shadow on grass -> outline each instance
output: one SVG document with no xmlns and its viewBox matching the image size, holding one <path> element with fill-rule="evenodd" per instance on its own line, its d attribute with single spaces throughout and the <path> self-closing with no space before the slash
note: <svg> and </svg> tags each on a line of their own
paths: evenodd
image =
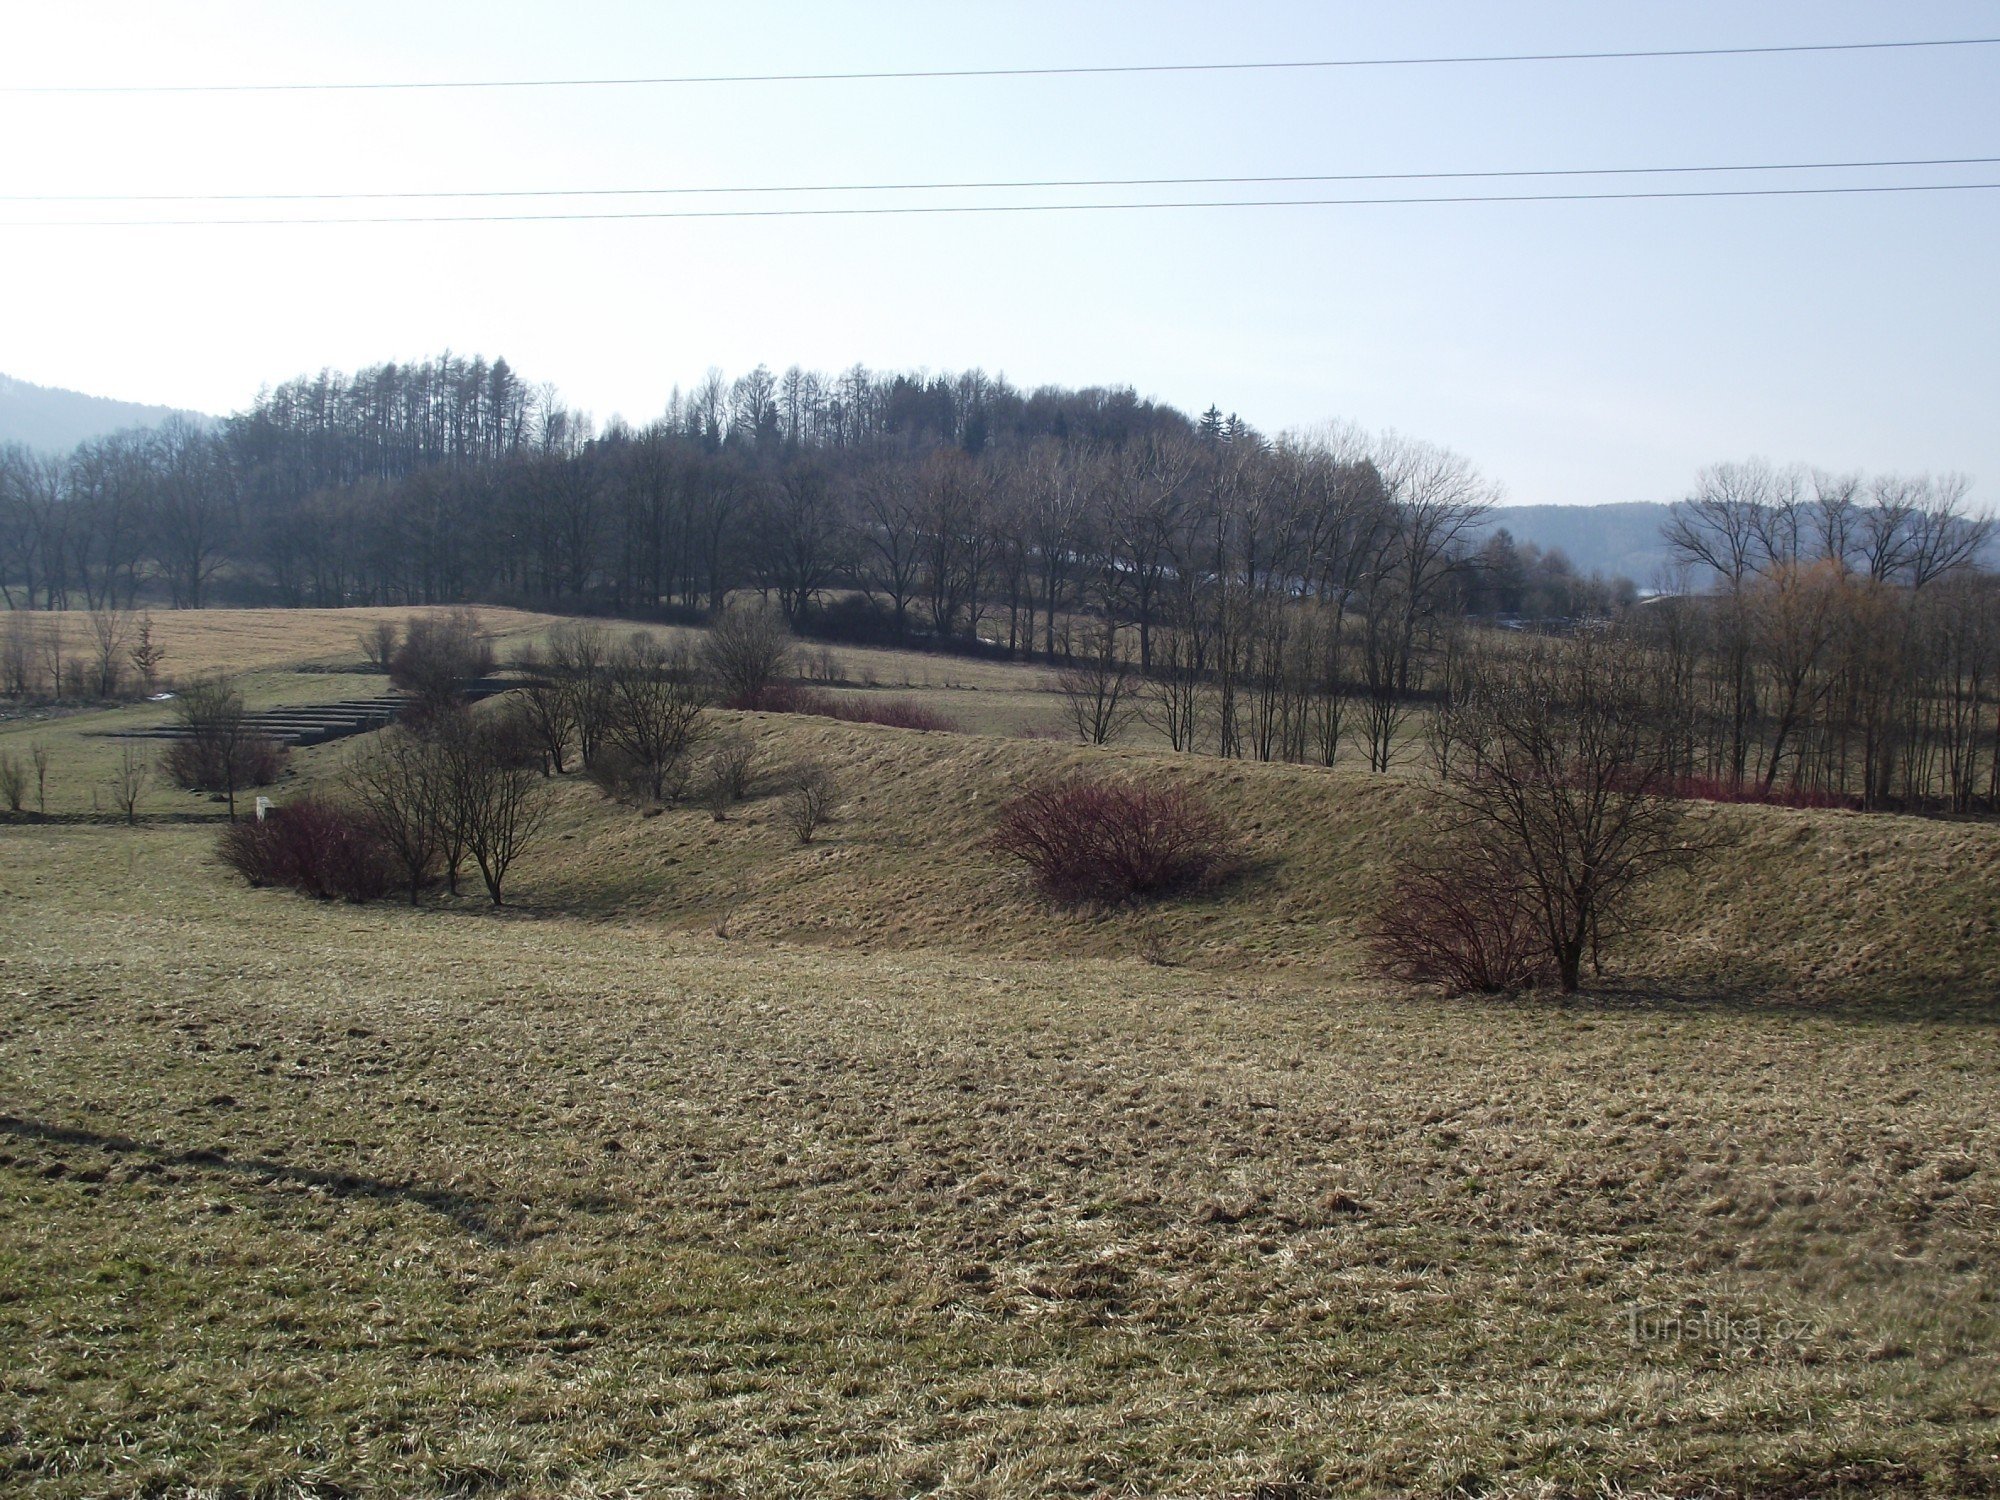
<svg viewBox="0 0 2000 1500">
<path fill-rule="evenodd" d="M 1541 1003 L 1553 1008 L 1604 1013 L 1710 1014 L 1857 1024 L 2000 1027 L 2000 996 L 1969 994 L 1967 985 L 1953 988 L 1904 980 L 1866 987 L 1846 983 L 1816 991 L 1803 990 L 1797 977 L 1778 969 L 1746 964 L 1743 971 L 1726 977 L 1620 976 L 1588 981 L 1578 995 L 1562 996 L 1551 990 L 1520 997 L 1523 1003 Z"/>
<path fill-rule="evenodd" d="M 468 1232 L 493 1244 L 512 1244 L 515 1236 L 495 1219 L 489 1206 L 474 1198 L 447 1190 L 347 1173 L 300 1167 L 262 1158 L 233 1157 L 213 1150 L 173 1151 L 130 1138 L 0 1115 L 0 1135 L 47 1145 L 79 1147 L 117 1156 L 137 1156 L 163 1168 L 174 1167 L 217 1173 L 266 1187 L 286 1183 L 319 1188 L 339 1197 L 412 1204 L 441 1215 Z"/>
</svg>

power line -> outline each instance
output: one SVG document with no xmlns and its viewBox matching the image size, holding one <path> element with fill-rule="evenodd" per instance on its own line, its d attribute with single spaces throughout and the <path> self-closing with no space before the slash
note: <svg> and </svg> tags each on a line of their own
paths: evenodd
<svg viewBox="0 0 2000 1500">
<path fill-rule="evenodd" d="M 989 79 L 1246 72 L 1799 55 L 1974 47 L 2000 44 L 2000 36 L 1962 38 L 1759 46 L 1223 62 L 751 74 L 337 82 L 0 86 L 0 94 L 37 95 L 227 94 L 679 86 Z"/>
<path fill-rule="evenodd" d="M 399 215 L 325 217 L 74 219 L 0 221 L 0 228 L 215 227 L 513 223 L 812 218 L 1168 210 L 1730 199 L 1980 191 L 2000 189 L 2000 181 L 1964 183 L 1897 184 L 1778 188 L 1671 190 L 1600 193 L 1491 194 L 1384 197 L 1300 198 L 1027 204 L 916 205 L 801 208 L 571 212 L 529 214 Z"/>
<path fill-rule="evenodd" d="M 1199 186 L 1234 186 L 1355 182 L 1521 179 L 1817 171 L 1984 165 L 2000 164 L 2000 156 L 1742 164 L 1320 174 L 1308 174 L 866 183 L 595 188 L 261 193 L 0 194 L 0 203 L 284 202 L 519 199 L 753 195 Z"/>
</svg>

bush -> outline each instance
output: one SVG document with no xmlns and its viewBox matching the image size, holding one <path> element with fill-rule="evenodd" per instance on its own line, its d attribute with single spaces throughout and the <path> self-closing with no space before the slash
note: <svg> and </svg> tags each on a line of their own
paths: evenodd
<svg viewBox="0 0 2000 1500">
<path fill-rule="evenodd" d="M 774 685 L 790 668 L 797 644 L 781 611 L 765 602 L 741 601 L 716 614 L 699 648 L 702 666 L 724 698 L 751 697 Z"/>
<path fill-rule="evenodd" d="M 757 778 L 758 752 L 756 743 L 749 735 L 739 732 L 718 736 L 702 763 L 700 785 L 702 800 L 718 822 L 725 818 L 730 807 L 748 798 Z"/>
<path fill-rule="evenodd" d="M 222 860 L 254 886 L 279 886 L 294 889 L 318 899 L 343 899 L 357 903 L 379 899 L 397 885 L 396 862 L 385 841 L 366 819 L 334 804 L 304 798 L 285 807 L 271 809 L 261 821 L 232 824 L 223 834 L 219 852 Z"/>
<path fill-rule="evenodd" d="M 928 732 L 957 732 L 960 726 L 948 716 L 915 702 L 830 693 L 792 683 L 772 683 L 756 693 L 735 696 L 724 705 L 734 710 L 817 716 L 852 723 L 869 723 Z"/>
<path fill-rule="evenodd" d="M 1122 784 L 1076 777 L 1043 782 L 1015 798 L 1002 809 L 990 843 L 999 852 L 1027 864 L 1041 892 L 1061 904 L 1116 903 L 1156 898 L 1199 885 L 1223 872 L 1229 854 L 1222 820 L 1204 801 L 1183 788 L 1167 784 Z"/>
<path fill-rule="evenodd" d="M 288 747 L 264 734 L 248 733 L 237 739 L 198 736 L 172 741 L 162 756 L 162 767 L 174 785 L 186 790 L 225 793 L 248 787 L 266 787 L 277 781 L 284 771 L 289 757 Z"/>
<path fill-rule="evenodd" d="M 492 647 L 481 633 L 477 614 L 461 606 L 442 616 L 412 616 L 387 664 L 392 685 L 411 695 L 411 710 L 419 717 L 438 712 L 457 702 L 463 685 L 492 674 L 496 664 Z"/>
<path fill-rule="evenodd" d="M 1375 968 L 1386 977 L 1441 985 L 1453 993 L 1496 993 L 1546 982 L 1553 974 L 1548 942 L 1523 880 L 1477 850 L 1456 849 L 1402 866 L 1368 937 Z"/>
<path fill-rule="evenodd" d="M 819 760 L 805 760 L 796 765 L 788 778 L 789 785 L 784 806 L 785 820 L 801 845 L 810 844 L 817 831 L 837 814 L 842 800 L 842 792 L 836 775 L 828 764 Z"/>
</svg>

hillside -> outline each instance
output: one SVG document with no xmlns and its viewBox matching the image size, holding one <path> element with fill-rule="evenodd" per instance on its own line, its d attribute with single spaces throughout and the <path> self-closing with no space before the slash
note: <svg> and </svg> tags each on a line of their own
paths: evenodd
<svg viewBox="0 0 2000 1500">
<path fill-rule="evenodd" d="M 0 373 L 0 443 L 18 442 L 44 452 L 64 452 L 85 440 L 128 429 L 155 426 L 176 414 L 203 423 L 210 418 L 168 407 L 121 401 L 32 383 Z"/>
<path fill-rule="evenodd" d="M 0 823 L 0 1344 L 7 1492 L 64 1500 L 108 1494 L 656 1494 L 1270 1497 L 1644 1494 L 1929 1496 L 2000 1489 L 1993 1229 L 2000 1220 L 2000 1054 L 1993 1049 L 2000 827 L 1754 807 L 1705 809 L 1715 862 L 1658 888 L 1646 930 L 1585 995 L 1456 999 L 1366 976 L 1359 933 L 1424 815 L 1421 780 L 1008 737 L 1047 711 L 1040 672 L 846 650 L 844 693 L 910 698 L 990 733 L 926 733 L 768 713 L 715 716 L 759 743 L 762 783 L 721 822 L 696 806 L 642 813 L 570 774 L 501 911 L 475 896 L 353 906 L 247 886 L 215 860 L 220 809 L 203 796 L 156 788 L 132 828 L 96 809 L 113 742 L 91 732 L 159 718 L 159 704 L 0 724 L 0 757 L 54 751 L 50 812 Z M 1235 878 L 1142 915 L 1052 912 L 984 847 L 995 807 L 1033 778 L 1077 770 L 1184 780 L 1215 802 L 1240 837 Z M 358 614 L 188 613 L 170 627 L 184 665 L 234 653 L 258 701 L 354 691 Z M 806 848 L 778 820 L 777 772 L 805 756 L 829 765 L 850 793 L 844 816 Z M 327 780 L 357 741 L 301 750 L 280 802 Z M 548 621 L 488 610 L 485 627 L 511 648 Z"/>
</svg>

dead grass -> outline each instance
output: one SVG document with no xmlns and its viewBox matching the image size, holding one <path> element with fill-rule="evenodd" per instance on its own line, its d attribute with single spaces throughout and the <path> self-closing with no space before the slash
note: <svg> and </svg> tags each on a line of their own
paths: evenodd
<svg viewBox="0 0 2000 1500">
<path fill-rule="evenodd" d="M 744 714 L 771 767 L 821 756 L 854 793 L 843 818 L 806 849 L 783 829 L 774 785 L 718 823 L 696 808 L 643 817 L 566 783 L 545 846 L 521 866 L 517 910 L 327 906 L 240 885 L 212 862 L 212 827 L 0 826 L 0 1489 L 29 1496 L 1161 1494 L 1299 1500 L 1340 1495 L 1944 1495 L 2000 1489 L 1999 1066 L 1992 987 L 2000 829 L 1748 807 L 1707 812 L 1730 837 L 1706 879 L 1664 885 L 1618 985 L 1580 1001 L 1452 1002 L 1359 979 L 1357 935 L 1389 859 L 1421 826 L 1421 788 L 1399 779 Z M 1027 778 L 1068 765 L 1188 778 L 1241 832 L 1237 883 L 1138 914 L 1056 917 L 981 847 L 993 809 Z M 299 786 L 312 786 L 351 746 L 301 753 Z"/>
<path fill-rule="evenodd" d="M 826 946 L 557 912 L 558 874 L 521 884 L 528 911 L 352 909 L 240 888 L 211 865 L 202 829 L 47 827 L 0 830 L 0 1095 L 0 1427 L 7 1488 L 27 1494 L 876 1494 L 1821 1493 L 1841 1473 L 1855 1493 L 1959 1493 L 2000 1483 L 1993 1234 L 2000 1230 L 2000 1061 L 1989 1025 L 1679 1005 L 1460 1004 L 1255 965 L 1233 972 L 1101 958 Z M 931 905 L 961 914 L 1007 903 L 996 888 L 936 887 Z"/>
</svg>

